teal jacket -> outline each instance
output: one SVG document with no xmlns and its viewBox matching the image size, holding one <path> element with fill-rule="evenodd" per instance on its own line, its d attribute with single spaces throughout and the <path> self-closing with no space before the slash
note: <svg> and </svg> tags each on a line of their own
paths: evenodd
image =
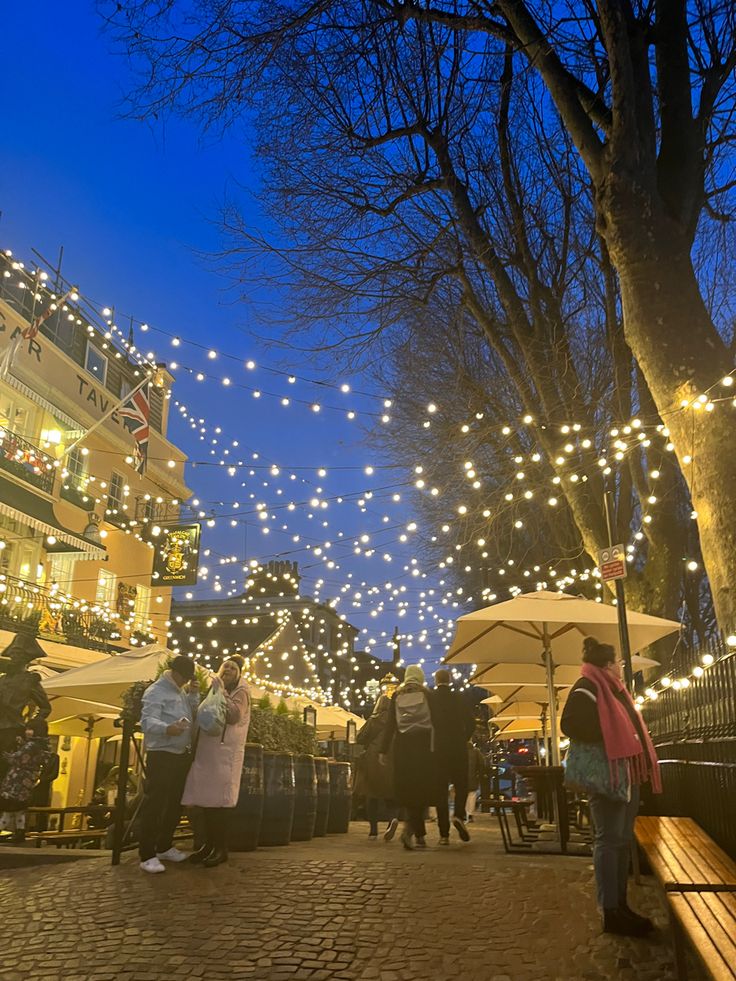
<svg viewBox="0 0 736 981">
<path fill-rule="evenodd" d="M 193 723 L 199 701 L 199 695 L 186 693 L 176 685 L 167 671 L 145 691 L 142 701 L 141 728 L 144 734 L 146 751 L 161 751 L 176 754 L 183 754 L 190 749 L 193 730 Z M 166 731 L 168 726 L 185 717 L 190 723 L 189 729 L 178 735 L 169 735 Z"/>
</svg>

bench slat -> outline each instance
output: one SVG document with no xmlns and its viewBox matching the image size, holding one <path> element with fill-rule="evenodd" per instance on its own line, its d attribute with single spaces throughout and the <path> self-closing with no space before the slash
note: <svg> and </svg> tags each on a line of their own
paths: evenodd
<svg viewBox="0 0 736 981">
<path fill-rule="evenodd" d="M 662 832 L 662 839 L 674 853 L 685 852 L 692 863 L 700 872 L 693 877 L 695 881 L 705 881 L 711 884 L 722 884 L 726 885 L 732 882 L 736 883 L 736 865 L 708 838 L 704 836 L 692 837 L 685 836 L 684 842 L 675 832 L 670 831 L 666 825 Z"/>
<path fill-rule="evenodd" d="M 636 836 L 665 890 L 736 890 L 736 865 L 691 818 L 654 817 L 644 816 L 636 819 Z"/>
<path fill-rule="evenodd" d="M 679 926 L 691 942 L 697 955 L 715 981 L 732 981 L 736 976 L 736 935 L 732 927 L 729 932 L 727 920 L 725 927 L 718 919 L 718 898 L 720 894 L 714 893 L 673 892 L 668 894 L 669 903 Z"/>
</svg>

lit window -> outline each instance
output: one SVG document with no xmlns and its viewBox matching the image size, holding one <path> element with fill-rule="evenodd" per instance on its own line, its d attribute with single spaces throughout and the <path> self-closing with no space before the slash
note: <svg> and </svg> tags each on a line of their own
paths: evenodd
<svg viewBox="0 0 736 981">
<path fill-rule="evenodd" d="M 116 579 L 115 575 L 103 569 L 99 569 L 95 599 L 97 604 L 108 604 L 113 607 L 115 600 L 115 587 Z"/>
<path fill-rule="evenodd" d="M 87 371 L 96 377 L 100 383 L 104 385 L 106 380 L 107 364 L 107 359 L 88 339 L 87 344 L 85 366 Z"/>
</svg>

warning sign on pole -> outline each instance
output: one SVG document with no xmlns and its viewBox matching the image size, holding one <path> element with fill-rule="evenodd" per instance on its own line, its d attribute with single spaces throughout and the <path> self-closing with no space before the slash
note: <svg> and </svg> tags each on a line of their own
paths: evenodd
<svg viewBox="0 0 736 981">
<path fill-rule="evenodd" d="M 623 545 L 619 544 L 599 550 L 598 565 L 602 580 L 605 582 L 626 578 L 627 573 L 626 562 L 626 557 Z"/>
</svg>

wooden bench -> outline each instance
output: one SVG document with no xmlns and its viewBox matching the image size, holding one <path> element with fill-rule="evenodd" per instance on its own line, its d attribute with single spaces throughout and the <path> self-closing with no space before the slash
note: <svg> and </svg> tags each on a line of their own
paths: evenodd
<svg viewBox="0 0 736 981">
<path fill-rule="evenodd" d="M 682 979 L 687 979 L 686 941 L 689 940 L 697 958 L 704 970 L 717 981 L 733 981 L 736 977 L 736 892 L 685 892 L 671 892 L 667 894 L 672 917 L 678 975 Z"/>
<path fill-rule="evenodd" d="M 655 817 L 638 817 L 636 824 L 636 838 L 665 894 L 674 932 L 678 977 L 683 981 L 687 978 L 686 947 L 688 940 L 703 969 L 717 981 L 734 981 L 736 977 L 736 864 L 691 818 Z"/>
<path fill-rule="evenodd" d="M 51 831 L 37 832 L 28 834 L 26 841 L 39 849 L 45 841 L 59 848 L 75 848 L 81 844 L 89 843 L 97 848 L 101 848 L 107 834 L 107 829 L 89 829 L 91 830 L 57 831 Z"/>
<path fill-rule="evenodd" d="M 636 837 L 650 864 L 655 875 L 666 892 L 673 891 L 736 891 L 736 864 L 691 818 L 659 817 L 638 817 L 636 823 Z"/>
</svg>

